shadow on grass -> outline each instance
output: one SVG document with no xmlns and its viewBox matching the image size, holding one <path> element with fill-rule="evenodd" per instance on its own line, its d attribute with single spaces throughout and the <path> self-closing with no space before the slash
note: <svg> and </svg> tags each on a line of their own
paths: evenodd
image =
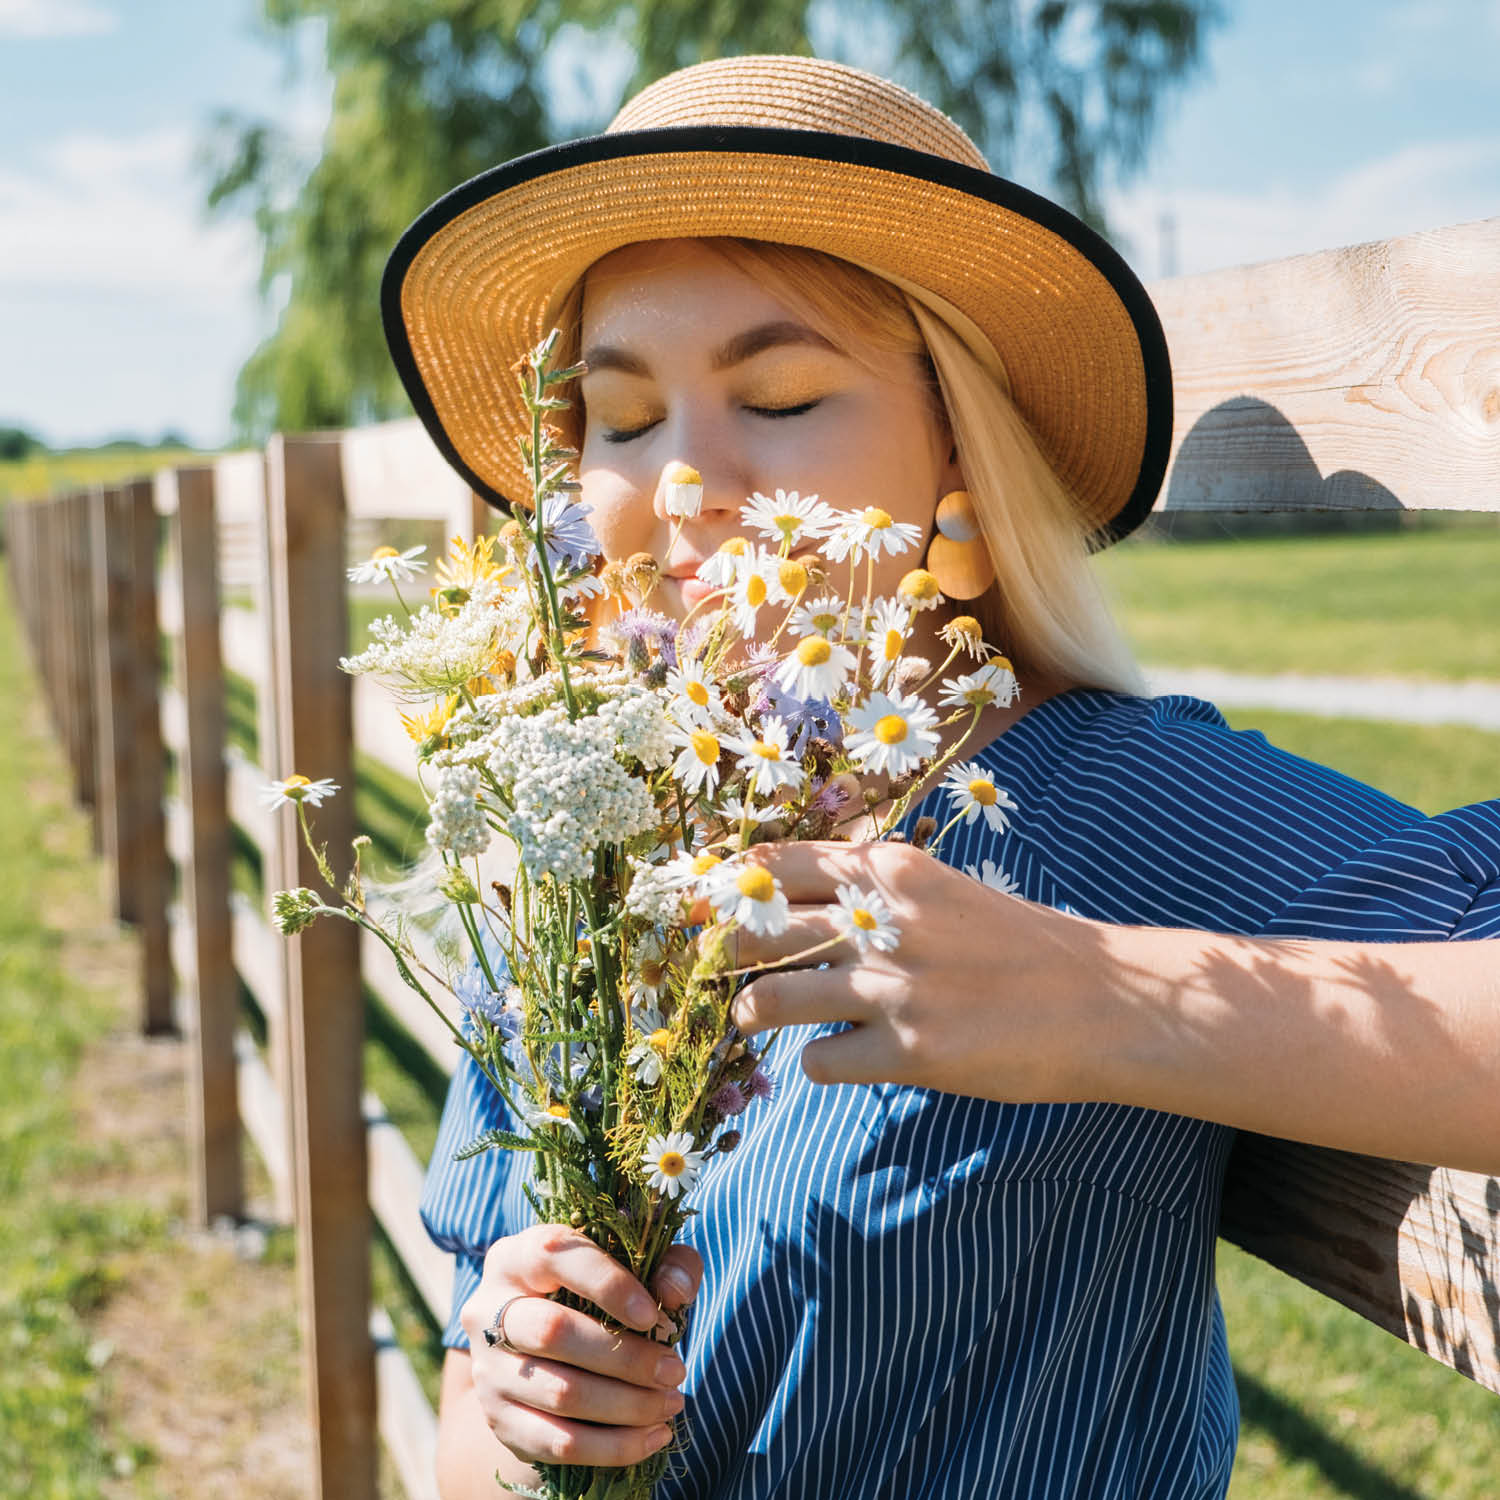
<svg viewBox="0 0 1500 1500">
<path fill-rule="evenodd" d="M 1354 1500 L 1430 1500 L 1429 1496 L 1395 1479 L 1320 1427 L 1293 1403 L 1237 1366 L 1234 1374 L 1239 1397 L 1243 1428 L 1253 1427 L 1270 1439 L 1285 1457 L 1314 1464 L 1329 1483 Z"/>
</svg>

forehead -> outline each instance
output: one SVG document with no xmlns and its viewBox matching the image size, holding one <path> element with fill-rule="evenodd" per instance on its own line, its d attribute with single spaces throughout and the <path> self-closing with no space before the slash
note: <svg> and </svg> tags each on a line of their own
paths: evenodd
<svg viewBox="0 0 1500 1500">
<path fill-rule="evenodd" d="M 754 278 L 700 242 L 689 238 L 631 244 L 607 255 L 591 267 L 583 279 L 581 317 L 584 339 L 681 335 L 695 330 L 708 337 L 730 324 L 741 325 L 748 321 L 799 320 L 796 313 Z"/>
</svg>

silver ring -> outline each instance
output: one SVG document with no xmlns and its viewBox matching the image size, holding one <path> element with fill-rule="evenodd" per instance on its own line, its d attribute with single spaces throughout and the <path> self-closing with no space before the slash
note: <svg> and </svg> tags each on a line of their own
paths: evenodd
<svg viewBox="0 0 1500 1500">
<path fill-rule="evenodd" d="M 525 1353 L 510 1341 L 505 1331 L 504 1320 L 509 1307 L 517 1300 L 521 1300 L 529 1294 L 518 1294 L 506 1300 L 500 1307 L 488 1327 L 483 1330 L 483 1335 L 488 1346 L 501 1348 L 508 1352 L 519 1355 Z"/>
</svg>

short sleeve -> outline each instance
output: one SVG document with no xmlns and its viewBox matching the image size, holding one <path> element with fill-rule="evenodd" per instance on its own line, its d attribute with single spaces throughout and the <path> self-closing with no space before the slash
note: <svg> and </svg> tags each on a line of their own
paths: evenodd
<svg viewBox="0 0 1500 1500">
<path fill-rule="evenodd" d="M 1267 935 L 1405 941 L 1500 938 L 1500 800 L 1491 800 L 1417 821 L 1382 838 L 1326 872 L 1261 929 Z"/>
<path fill-rule="evenodd" d="M 455 1256 L 453 1296 L 449 1320 L 442 1337 L 444 1347 L 467 1349 L 470 1344 L 459 1323 L 459 1314 L 480 1283 L 486 1251 L 494 1241 L 529 1224 L 533 1218 L 521 1188 L 530 1162 L 527 1154 L 493 1148 L 459 1162 L 454 1154 L 488 1128 L 516 1128 L 507 1105 L 472 1058 L 465 1052 L 451 1080 L 419 1205 L 420 1218 L 434 1243 Z"/>
</svg>

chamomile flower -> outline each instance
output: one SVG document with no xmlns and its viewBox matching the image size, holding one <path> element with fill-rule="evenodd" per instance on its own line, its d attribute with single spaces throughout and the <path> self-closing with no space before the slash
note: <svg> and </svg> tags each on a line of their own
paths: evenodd
<svg viewBox="0 0 1500 1500">
<path fill-rule="evenodd" d="M 901 660 L 911 628 L 911 614 L 901 602 L 881 597 L 870 610 L 867 622 L 867 641 L 870 647 L 872 681 L 876 687 L 887 682 Z"/>
<path fill-rule="evenodd" d="M 734 577 L 728 588 L 731 616 L 737 630 L 747 638 L 753 637 L 759 609 L 782 592 L 777 575 L 776 560 L 755 548 L 737 559 Z"/>
<path fill-rule="evenodd" d="M 844 601 L 835 595 L 827 594 L 798 605 L 792 613 L 788 623 L 789 630 L 799 636 L 805 637 L 814 634 L 828 638 L 838 631 L 845 612 Z"/>
<path fill-rule="evenodd" d="M 761 865 L 748 863 L 733 863 L 722 866 L 709 882 L 708 896 L 719 921 L 733 920 L 753 933 L 763 936 L 776 936 L 785 930 L 789 922 L 789 906 L 786 896 L 772 874 Z"/>
<path fill-rule="evenodd" d="M 976 762 L 952 764 L 947 770 L 941 788 L 948 794 L 955 813 L 966 822 L 972 822 L 982 815 L 990 828 L 997 832 L 1004 832 L 1009 823 L 1007 812 L 1016 810 L 1017 805 L 1007 792 L 996 784 L 993 777 Z"/>
<path fill-rule="evenodd" d="M 294 803 L 305 803 L 316 807 L 339 790 L 339 786 L 330 779 L 311 780 L 299 774 L 294 774 L 281 781 L 274 781 L 260 788 L 260 795 L 263 805 L 272 808 Z"/>
<path fill-rule="evenodd" d="M 930 571 L 918 567 L 906 573 L 899 582 L 897 590 L 898 597 L 913 611 L 934 609 L 944 602 L 945 597 L 940 591 L 938 580 Z"/>
<path fill-rule="evenodd" d="M 678 723 L 706 727 L 713 723 L 715 712 L 722 709 L 721 698 L 707 676 L 703 662 L 687 661 L 668 671 L 665 686 L 671 697 L 669 712 Z"/>
<path fill-rule="evenodd" d="M 401 552 L 389 545 L 377 547 L 366 562 L 347 570 L 348 581 L 357 583 L 400 582 L 409 581 L 427 566 L 425 561 L 418 560 L 427 549 L 424 543 Z"/>
<path fill-rule="evenodd" d="M 674 461 L 665 466 L 662 476 L 664 512 L 671 519 L 689 519 L 700 513 L 703 497 L 703 481 L 698 471 L 685 463 Z"/>
<path fill-rule="evenodd" d="M 674 1199 L 690 1191 L 696 1182 L 703 1160 L 704 1151 L 695 1149 L 693 1137 L 688 1132 L 672 1132 L 652 1137 L 643 1150 L 641 1164 L 647 1175 L 648 1185 L 662 1195 Z"/>
<path fill-rule="evenodd" d="M 760 796 L 769 796 L 782 786 L 796 787 L 801 784 L 805 773 L 799 761 L 789 750 L 787 728 L 780 718 L 772 716 L 763 720 L 758 737 L 747 735 L 729 741 L 730 747 L 739 755 L 738 768 L 746 774 L 748 790 Z"/>
<path fill-rule="evenodd" d="M 773 498 L 757 492 L 752 494 L 748 503 L 741 508 L 741 521 L 771 542 L 791 546 L 801 540 L 807 540 L 823 536 L 836 521 L 834 511 L 814 494 L 804 497 L 795 492 L 777 488 Z"/>
<path fill-rule="evenodd" d="M 832 913 L 840 937 L 851 943 L 862 953 L 873 947 L 881 951 L 892 951 L 899 943 L 899 928 L 894 924 L 889 906 L 877 892 L 863 890 L 851 884 L 837 887 L 837 906 Z"/>
<path fill-rule="evenodd" d="M 905 551 L 921 539 L 921 529 L 914 524 L 895 521 L 887 510 L 872 505 L 860 511 L 847 513 L 827 536 L 820 549 L 831 561 L 842 562 L 847 558 L 854 562 L 862 561 L 867 552 L 873 559 L 884 553 L 895 555 Z"/>
<path fill-rule="evenodd" d="M 756 803 L 752 800 L 729 796 L 718 803 L 717 812 L 720 818 L 728 824 L 736 825 L 747 819 L 752 826 L 773 821 L 781 815 L 782 809 L 773 803 L 767 802 Z"/>
<path fill-rule="evenodd" d="M 988 887 L 1004 894 L 1013 895 L 1019 894 L 1021 889 L 1020 884 L 1012 876 L 991 860 L 985 859 L 979 869 L 973 866 L 966 867 L 964 873 Z"/>
<path fill-rule="evenodd" d="M 519 1101 L 526 1123 L 536 1135 L 541 1135 L 555 1131 L 564 1131 L 581 1142 L 584 1137 L 579 1126 L 572 1118 L 567 1105 L 559 1101 L 555 1101 L 543 1107 L 524 1097 Z"/>
<path fill-rule="evenodd" d="M 708 894 L 707 888 L 725 862 L 722 858 L 705 850 L 692 853 L 680 851 L 664 864 L 652 867 L 657 882 L 665 887 L 688 893 L 693 897 Z"/>
<path fill-rule="evenodd" d="M 957 615 L 946 622 L 939 631 L 940 639 L 951 648 L 962 648 L 976 661 L 983 661 L 995 654 L 994 648 L 984 641 L 982 628 L 978 620 L 970 615 Z"/>
<path fill-rule="evenodd" d="M 804 636 L 789 653 L 775 677 L 776 684 L 784 691 L 804 700 L 831 700 L 839 693 L 856 664 L 853 654 L 844 647 L 831 641 L 821 633 L 814 632 Z"/>
<path fill-rule="evenodd" d="M 981 665 L 974 672 L 943 680 L 939 701 L 942 706 L 981 708 L 993 703 L 1006 706 L 1014 702 L 1019 693 L 1018 684 L 1010 663 L 1005 657 L 997 657 Z"/>
<path fill-rule="evenodd" d="M 653 1003 L 640 1003 L 632 1006 L 630 1011 L 631 1027 L 642 1036 L 648 1036 L 664 1027 L 665 1023 L 657 1006 Z"/>
<path fill-rule="evenodd" d="M 845 736 L 848 753 L 868 772 L 898 776 L 916 767 L 922 759 L 937 750 L 939 740 L 936 713 L 918 698 L 908 695 L 891 696 L 879 691 L 872 693 L 866 703 L 850 709 L 846 717 L 849 726 L 854 732 Z"/>
<path fill-rule="evenodd" d="M 627 1056 L 627 1064 L 633 1069 L 638 1080 L 649 1087 L 660 1081 L 665 1060 L 672 1050 L 674 1039 L 671 1029 L 660 1027 L 638 1039 Z"/>
<path fill-rule="evenodd" d="M 696 576 L 715 587 L 726 588 L 733 582 L 740 560 L 752 552 L 752 544 L 744 536 L 734 536 L 722 543 L 716 552 L 702 562 L 696 570 Z"/>
<path fill-rule="evenodd" d="M 689 793 L 712 792 L 717 787 L 719 775 L 718 764 L 722 750 L 719 738 L 707 728 L 679 728 L 674 726 L 668 729 L 668 741 L 681 749 L 673 764 L 672 775 Z"/>
</svg>

